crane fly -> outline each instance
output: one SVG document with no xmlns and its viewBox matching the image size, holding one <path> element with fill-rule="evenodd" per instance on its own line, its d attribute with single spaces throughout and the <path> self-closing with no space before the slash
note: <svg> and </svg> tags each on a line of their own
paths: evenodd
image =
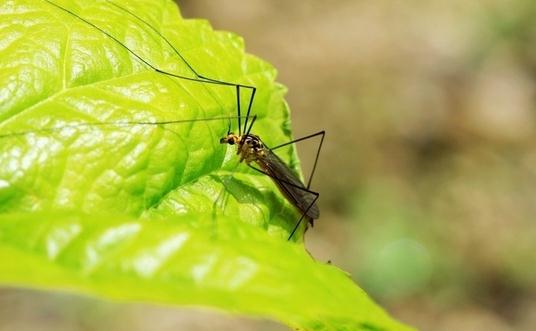
<svg viewBox="0 0 536 331">
<path fill-rule="evenodd" d="M 324 131 L 305 137 L 271 148 L 265 146 L 260 137 L 251 133 L 251 129 L 257 117 L 253 116 L 250 126 L 243 135 L 238 135 L 228 132 L 226 136 L 220 139 L 221 144 L 237 145 L 237 154 L 240 158 L 240 162 L 244 162 L 253 169 L 270 177 L 290 203 L 302 212 L 301 217 L 296 223 L 288 238 L 290 240 L 305 217 L 312 226 L 314 220 L 319 217 L 319 210 L 316 204 L 319 194 L 309 189 L 310 181 L 306 188 L 303 183 L 292 171 L 272 150 L 302 140 L 308 139 L 321 134 L 323 141 Z M 250 162 L 255 162 L 261 169 L 252 166 Z"/>
<path fill-rule="evenodd" d="M 319 210 L 316 203 L 319 196 L 317 192 L 310 190 L 311 183 L 316 167 L 325 133 L 322 131 L 269 148 L 259 136 L 252 133 L 252 128 L 258 116 L 251 113 L 257 87 L 252 85 L 233 83 L 199 74 L 174 45 L 157 29 L 131 10 L 110 0 L 104 0 L 112 8 L 116 8 L 125 15 L 138 22 L 152 31 L 193 74 L 193 77 L 163 70 L 138 54 L 117 37 L 102 27 L 51 0 L 40 0 L 69 15 L 74 19 L 87 25 L 98 31 L 128 52 L 138 63 L 155 72 L 171 79 L 201 84 L 206 92 L 219 104 L 218 99 L 214 93 L 206 85 L 220 86 L 234 88 L 236 99 L 236 116 L 218 116 L 210 118 L 183 119 L 155 121 L 111 121 L 75 123 L 59 126 L 14 132 L 0 133 L 0 138 L 24 136 L 38 132 L 51 132 L 63 130 L 100 127 L 143 126 L 156 126 L 174 132 L 166 127 L 172 124 L 229 120 L 228 132 L 219 140 L 220 144 L 236 146 L 236 153 L 239 157 L 239 162 L 244 162 L 252 169 L 270 177 L 284 196 L 301 214 L 290 232 L 287 240 L 291 240 L 297 230 L 304 220 L 309 224 L 319 217 Z M 306 185 L 274 151 L 279 148 L 318 136 L 320 140 L 311 173 Z M 249 97 L 245 117 L 241 113 L 241 95 L 242 91 L 249 91 Z M 237 135 L 231 131 L 230 119 L 236 119 Z"/>
</svg>

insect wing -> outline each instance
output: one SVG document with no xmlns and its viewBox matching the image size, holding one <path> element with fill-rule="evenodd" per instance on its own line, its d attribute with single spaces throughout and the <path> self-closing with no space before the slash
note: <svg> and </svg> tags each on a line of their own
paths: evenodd
<svg viewBox="0 0 536 331">
<path fill-rule="evenodd" d="M 319 217 L 319 209 L 315 202 L 316 195 L 308 191 L 302 182 L 288 166 L 274 153 L 267 149 L 265 152 L 265 156 L 259 163 L 261 167 L 274 181 L 282 193 L 288 198 L 290 202 L 309 218 L 316 219 Z"/>
</svg>

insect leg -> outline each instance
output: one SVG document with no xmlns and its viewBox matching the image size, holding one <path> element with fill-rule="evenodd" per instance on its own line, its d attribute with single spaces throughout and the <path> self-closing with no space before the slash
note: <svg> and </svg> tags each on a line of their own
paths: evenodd
<svg viewBox="0 0 536 331">
<path fill-rule="evenodd" d="M 237 104 L 238 122 L 238 131 L 240 137 L 241 135 L 241 121 L 240 114 L 241 116 L 240 105 L 240 86 L 238 85 L 237 84 L 236 89 Z M 230 133 L 229 131 L 228 134 Z"/>
<path fill-rule="evenodd" d="M 204 77 L 197 72 L 182 55 L 171 43 L 165 36 L 154 27 L 139 16 L 133 12 L 122 6 L 110 0 L 105 0 L 106 2 L 127 13 L 135 18 L 151 29 L 153 31 L 172 48 L 174 52 L 186 65 L 194 74 L 196 77 L 217 82 L 218 81 L 208 78 Z"/>
<path fill-rule="evenodd" d="M 133 12 L 111 0 L 105 0 L 110 4 L 132 16 L 145 25 L 158 35 L 186 65 L 193 73 L 198 78 L 205 81 L 217 84 L 236 86 L 238 121 L 238 127 L 239 135 L 241 135 L 242 130 L 240 108 L 240 88 L 250 89 L 252 91 L 250 97 L 248 108 L 244 125 L 244 133 L 246 130 L 248 121 L 253 101 L 256 91 L 256 87 L 248 85 L 237 84 L 211 78 L 197 72 L 180 52 L 170 41 L 170 40 L 154 27 L 142 18 Z"/>
<path fill-rule="evenodd" d="M 163 39 L 166 44 L 172 48 L 174 52 L 186 65 L 192 72 L 194 74 L 195 78 L 168 72 L 159 68 L 147 60 L 138 55 L 121 41 L 110 33 L 102 28 L 72 11 L 57 4 L 50 0 L 42 0 L 49 4 L 67 13 L 77 19 L 87 24 L 105 35 L 121 46 L 134 56 L 137 60 L 156 72 L 170 77 L 182 79 L 195 82 L 237 87 L 237 92 L 239 88 L 246 88 L 252 90 L 252 93 L 250 97 L 248 109 L 248 117 L 249 115 L 256 89 L 254 86 L 232 83 L 214 79 L 198 74 L 192 66 L 188 63 L 184 57 L 163 34 L 140 17 L 127 9 L 109 0 L 106 0 L 107 2 L 132 16 L 147 26 L 159 36 Z M 219 103 L 211 91 L 207 89 L 207 90 L 215 100 Z M 240 113 L 237 120 L 240 121 Z M 241 123 L 239 122 L 239 129 Z"/>
<path fill-rule="evenodd" d="M 297 222 L 287 240 L 291 239 L 301 223 L 305 217 L 310 208 L 315 204 L 319 197 L 319 193 L 300 186 L 294 184 L 282 179 L 276 177 L 268 173 L 249 164 L 248 165 L 249 167 L 263 174 L 268 176 L 277 181 L 282 182 L 298 189 L 311 194 L 315 196 L 314 198 L 303 213 Z M 286 190 L 284 185 L 279 185 L 281 188 Z M 292 193 L 291 195 L 289 191 L 289 197 L 292 197 Z"/>
<path fill-rule="evenodd" d="M 299 138 L 283 144 L 278 145 L 269 149 L 272 150 L 272 151 L 279 148 L 295 143 L 309 139 L 320 135 L 321 137 L 320 142 L 317 149 L 315 159 L 312 170 L 309 176 L 309 178 L 307 182 L 307 189 L 309 189 L 311 184 L 312 179 L 314 175 L 319 157 L 325 135 L 325 131 L 323 130 L 318 132 L 317 132 L 307 136 Z"/>
<path fill-rule="evenodd" d="M 290 241 L 292 238 L 294 234 L 303 220 L 306 214 L 309 210 L 315 203 L 317 200 L 320 194 L 316 193 L 315 197 L 305 212 L 303 212 L 300 218 L 293 229 L 287 240 L 288 241 Z M 314 193 L 309 191 L 308 191 L 310 193 Z"/>
<path fill-rule="evenodd" d="M 252 90 L 248 105 L 248 109 L 246 115 L 244 126 L 244 132 L 246 131 L 251 109 L 255 95 L 256 91 L 256 87 L 252 87 Z M 250 130 L 253 125 L 251 123 Z M 249 131 L 248 132 L 249 134 Z"/>
</svg>

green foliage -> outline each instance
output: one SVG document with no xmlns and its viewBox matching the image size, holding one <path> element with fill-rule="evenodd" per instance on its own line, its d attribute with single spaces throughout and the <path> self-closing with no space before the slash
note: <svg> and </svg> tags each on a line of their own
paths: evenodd
<svg viewBox="0 0 536 331">
<path fill-rule="evenodd" d="M 157 121 L 201 119 L 235 115 L 235 88 L 170 78 L 153 71 L 109 37 L 45 1 L 19 0 L 0 5 L 4 27 L 0 32 L 0 122 L 0 281 L 6 285 L 76 291 L 107 298 L 171 304 L 209 306 L 232 312 L 272 318 L 297 328 L 308 330 L 399 330 L 407 328 L 392 320 L 357 287 L 346 274 L 332 266 L 314 261 L 300 245 L 285 241 L 298 215 L 266 176 L 260 176 L 238 162 L 232 149 L 218 144 L 219 137 L 227 131 L 228 122 L 219 120 L 157 125 L 147 124 Z M 212 78 L 258 86 L 253 112 L 260 117 L 254 129 L 270 146 L 291 139 L 283 87 L 274 82 L 276 71 L 268 64 L 244 52 L 241 38 L 229 33 L 213 31 L 205 20 L 183 20 L 172 1 L 139 1 L 129 8 L 165 34 L 199 73 Z M 143 58 L 162 69 L 193 78 L 194 74 L 150 28 L 104 0 L 87 5 L 86 1 L 57 1 L 63 6 L 109 31 Z M 295 151 L 289 148 L 281 157 L 297 169 Z M 242 95 L 243 106 L 249 95 Z"/>
</svg>

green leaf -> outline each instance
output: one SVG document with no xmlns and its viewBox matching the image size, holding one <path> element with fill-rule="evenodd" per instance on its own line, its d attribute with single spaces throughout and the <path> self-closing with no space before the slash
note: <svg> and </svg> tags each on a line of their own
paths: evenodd
<svg viewBox="0 0 536 331">
<path fill-rule="evenodd" d="M 267 317 L 304 330 L 402 330 L 407 328 L 393 320 L 339 269 L 313 260 L 301 245 L 285 240 L 300 215 L 283 197 L 268 177 L 253 172 L 237 160 L 233 147 L 220 145 L 218 139 L 228 131 L 228 120 L 217 120 L 155 125 L 148 123 L 236 116 L 235 87 L 173 78 L 154 71 L 118 43 L 95 28 L 44 0 L 16 0 L 0 4 L 0 217 L 0 280 L 3 284 L 46 289 L 77 291 L 106 298 L 171 304 L 215 307 L 230 312 Z M 270 146 L 291 140 L 288 108 L 283 98 L 285 89 L 274 81 L 276 72 L 268 63 L 244 53 L 242 40 L 234 34 L 214 31 L 206 21 L 182 19 L 175 4 L 170 1 L 138 1 L 127 9 L 144 19 L 172 42 L 192 67 L 204 76 L 259 88 L 252 111 L 260 117 L 253 130 Z M 197 76 L 151 28 L 107 1 L 69 1 L 55 2 L 105 30 L 146 61 L 163 70 L 191 78 Z M 293 147 L 279 155 L 295 169 L 300 169 Z M 249 96 L 243 91 L 240 103 L 245 110 Z"/>
</svg>

